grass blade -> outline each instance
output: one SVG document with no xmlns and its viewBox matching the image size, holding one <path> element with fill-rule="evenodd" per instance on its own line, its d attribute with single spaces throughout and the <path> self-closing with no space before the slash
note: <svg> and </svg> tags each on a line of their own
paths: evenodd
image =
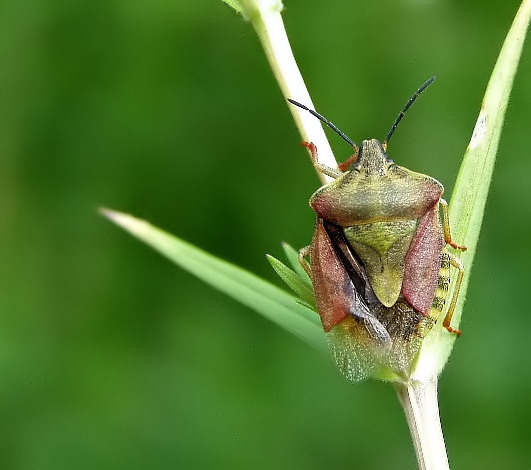
<svg viewBox="0 0 531 470">
<path fill-rule="evenodd" d="M 317 310 L 315 304 L 313 290 L 311 284 L 306 282 L 294 271 L 275 258 L 269 255 L 266 255 L 268 260 L 275 271 L 279 276 L 297 295 L 309 307 L 315 311 Z"/>
<path fill-rule="evenodd" d="M 460 256 L 465 268 L 465 272 L 458 302 L 452 322 L 453 327 L 458 327 L 468 282 L 479 236 L 485 206 L 506 111 L 514 79 L 518 66 L 531 14 L 531 0 L 523 0 L 505 40 L 490 78 L 471 140 L 466 150 L 454 189 L 449 208 L 453 239 L 469 249 Z M 449 335 L 438 325 L 424 341 L 415 375 L 419 379 L 431 369 L 433 375 L 433 361 L 435 357 L 437 373 L 441 371 L 445 364 L 455 341 L 455 335 Z"/>
<path fill-rule="evenodd" d="M 311 281 L 308 275 L 301 265 L 299 258 L 299 253 L 289 244 L 283 241 L 282 246 L 286 256 L 293 269 L 307 284 L 311 285 Z"/>
<path fill-rule="evenodd" d="M 242 269 L 205 252 L 198 248 L 177 238 L 166 232 L 153 226 L 147 222 L 129 215 L 108 209 L 100 210 L 107 218 L 159 252 L 181 267 L 217 289 L 225 293 L 261 314 L 297 336 L 316 348 L 323 351 L 327 351 L 326 341 L 317 314 L 300 304 L 295 297 L 273 285 Z"/>
</svg>

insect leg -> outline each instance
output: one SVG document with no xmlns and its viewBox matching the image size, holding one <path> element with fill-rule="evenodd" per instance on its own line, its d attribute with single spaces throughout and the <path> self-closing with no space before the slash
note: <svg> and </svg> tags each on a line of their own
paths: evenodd
<svg viewBox="0 0 531 470">
<path fill-rule="evenodd" d="M 464 272 L 464 268 L 462 264 L 458 258 L 451 254 L 448 254 L 450 264 L 458 270 L 458 274 L 454 290 L 452 295 L 452 299 L 449 306 L 447 313 L 443 321 L 443 327 L 447 329 L 449 332 L 454 333 L 459 336 L 461 334 L 461 330 L 452 328 L 450 325 L 453 316 L 462 282 Z"/>
<path fill-rule="evenodd" d="M 301 145 L 305 147 L 310 151 L 312 162 L 316 170 L 334 179 L 336 179 L 343 174 L 342 172 L 323 164 L 319 163 L 318 160 L 317 147 L 311 142 L 302 142 Z"/>
<path fill-rule="evenodd" d="M 343 162 L 338 164 L 338 166 L 339 170 L 344 172 L 348 170 L 349 166 L 356 162 L 357 162 L 359 155 L 359 147 L 355 147 L 355 149 L 354 154 L 347 159 Z"/>
<path fill-rule="evenodd" d="M 445 243 L 450 245 L 452 248 L 463 251 L 467 250 L 467 246 L 458 245 L 452 240 L 450 228 L 448 210 L 448 203 L 444 199 L 440 199 L 440 203 L 442 210 L 442 214 L 444 234 Z"/>
</svg>

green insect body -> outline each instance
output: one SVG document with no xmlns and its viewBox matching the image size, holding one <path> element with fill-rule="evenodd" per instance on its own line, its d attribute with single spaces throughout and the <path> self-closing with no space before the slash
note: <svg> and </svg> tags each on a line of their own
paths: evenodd
<svg viewBox="0 0 531 470">
<path fill-rule="evenodd" d="M 394 305 L 401 293 L 405 270 L 408 278 L 426 278 L 428 291 L 423 299 L 419 299 L 422 293 L 417 291 L 409 293 L 415 307 L 424 313 L 429 309 L 425 297 L 429 297 L 435 287 L 437 271 L 436 263 L 443 244 L 442 233 L 437 222 L 437 206 L 443 191 L 442 185 L 432 178 L 395 165 L 387 156 L 380 141 L 374 139 L 361 142 L 358 161 L 349 172 L 343 174 L 332 183 L 321 188 L 310 198 L 310 205 L 320 217 L 343 228 L 348 241 L 361 260 L 366 270 L 371 286 L 379 300 L 386 308 Z M 414 237 L 419 237 L 419 227 L 423 228 L 423 236 L 430 239 L 429 246 L 422 240 L 416 242 L 417 250 L 409 250 Z"/>
<path fill-rule="evenodd" d="M 464 270 L 458 259 L 446 249 L 447 243 L 454 248 L 465 249 L 451 241 L 446 203 L 442 198 L 443 186 L 433 178 L 396 165 L 387 155 L 387 142 L 404 112 L 398 117 L 384 143 L 375 139 L 364 140 L 359 147 L 320 114 L 310 111 L 354 145 L 355 154 L 347 161 L 353 165 L 349 171 L 341 172 L 317 163 L 317 150 L 313 144 L 307 143 L 317 169 L 335 180 L 319 189 L 310 198 L 310 205 L 317 214 L 317 221 L 311 245 L 301 251 L 300 258 L 312 281 L 316 303 L 324 329 L 329 337 L 333 355 L 341 371 L 352 381 L 366 379 L 375 369 L 386 368 L 399 375 L 406 376 L 424 337 L 441 315 L 449 294 L 451 265 L 458 269 L 457 281 L 443 325 L 449 332 L 459 334 L 450 324 Z M 407 109 L 418 95 L 433 79 L 429 79 L 408 102 Z M 311 260 L 309 266 L 305 260 L 307 254 Z M 442 222 L 438 212 L 442 207 Z"/>
</svg>

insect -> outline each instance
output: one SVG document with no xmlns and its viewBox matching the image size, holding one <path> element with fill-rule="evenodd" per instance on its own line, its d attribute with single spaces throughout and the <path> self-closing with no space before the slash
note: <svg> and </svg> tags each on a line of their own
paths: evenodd
<svg viewBox="0 0 531 470">
<path fill-rule="evenodd" d="M 436 78 L 431 76 L 412 96 L 398 115 L 384 140 L 369 139 L 357 145 L 324 116 L 291 99 L 291 103 L 309 112 L 322 121 L 354 148 L 353 155 L 335 169 L 319 163 L 315 144 L 303 143 L 310 151 L 315 169 L 335 179 L 316 191 L 310 198 L 310 205 L 318 216 L 311 244 L 299 252 L 299 259 L 312 281 L 317 306 L 324 329 L 328 334 L 334 357 L 341 371 L 350 379 L 356 381 L 366 378 L 377 367 L 389 367 L 398 375 L 406 374 L 423 338 L 442 314 L 449 292 L 451 267 L 457 268 L 457 279 L 443 324 L 448 332 L 459 335 L 460 331 L 450 326 L 464 271 L 462 264 L 448 249 L 466 250 L 464 246 L 457 245 L 451 238 L 447 203 L 442 197 L 444 188 L 436 179 L 396 165 L 387 154 L 388 143 L 401 120 L 414 101 Z"/>
</svg>

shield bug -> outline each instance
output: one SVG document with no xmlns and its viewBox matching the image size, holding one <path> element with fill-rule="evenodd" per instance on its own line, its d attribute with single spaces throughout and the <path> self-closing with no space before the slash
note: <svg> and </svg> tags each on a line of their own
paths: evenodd
<svg viewBox="0 0 531 470">
<path fill-rule="evenodd" d="M 353 155 L 335 169 L 318 163 L 316 147 L 311 143 L 302 143 L 310 150 L 315 169 L 335 179 L 316 191 L 310 199 L 310 205 L 318 216 L 311 245 L 300 251 L 299 258 L 312 280 L 316 302 L 324 330 L 328 333 L 335 359 L 342 372 L 351 380 L 362 380 L 378 367 L 390 368 L 398 375 L 406 375 L 423 338 L 442 314 L 449 291 L 451 266 L 457 268 L 457 279 L 443 324 L 450 333 L 459 335 L 460 331 L 450 326 L 464 270 L 458 259 L 446 247 L 463 250 L 467 249 L 453 242 L 450 233 L 447 204 L 442 198 L 443 186 L 435 179 L 396 165 L 387 154 L 388 143 L 402 118 L 416 99 L 436 78 L 431 76 L 412 96 L 398 115 L 384 140 L 369 139 L 357 145 L 331 122 L 320 114 L 291 99 L 291 103 L 311 113 L 332 129 L 355 149 Z"/>
</svg>

